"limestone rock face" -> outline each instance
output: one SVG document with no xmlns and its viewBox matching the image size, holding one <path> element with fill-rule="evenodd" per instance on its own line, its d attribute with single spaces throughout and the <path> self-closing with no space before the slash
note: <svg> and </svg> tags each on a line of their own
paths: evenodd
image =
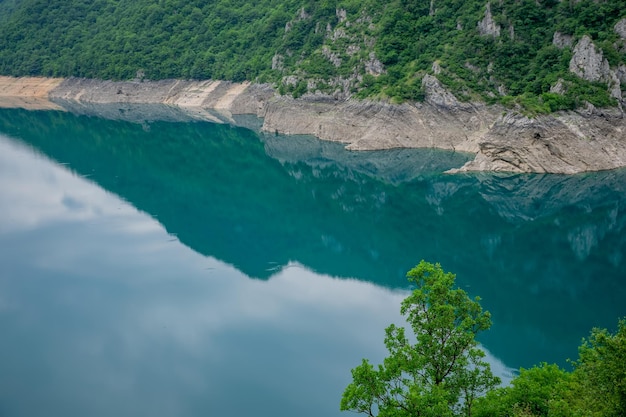
<svg viewBox="0 0 626 417">
<path fill-rule="evenodd" d="M 563 79 L 559 78 L 555 84 L 549 89 L 550 93 L 560 94 L 564 94 L 567 90 L 564 83 L 565 83 Z"/>
<path fill-rule="evenodd" d="M 619 100 L 622 100 L 621 85 L 620 79 L 617 75 L 616 71 L 610 70 L 609 72 L 608 89 L 610 96 Z"/>
<path fill-rule="evenodd" d="M 272 64 L 271 66 L 272 70 L 282 70 L 284 67 L 284 57 L 278 53 L 273 56 L 272 60 Z"/>
<path fill-rule="evenodd" d="M 607 60 L 603 58 L 603 54 L 601 50 L 597 50 L 590 37 L 586 35 L 575 45 L 574 52 L 569 64 L 569 71 L 586 80 L 591 81 L 607 81 L 609 73 L 609 65 Z"/>
<path fill-rule="evenodd" d="M 624 19 L 619 20 L 614 27 L 615 32 L 623 39 L 626 40 L 626 18 L 622 18 Z"/>
<path fill-rule="evenodd" d="M 619 20 L 614 27 L 615 32 L 619 35 L 620 39 L 613 44 L 617 51 L 621 53 L 626 53 L 626 18 Z"/>
<path fill-rule="evenodd" d="M 46 109 L 62 110 L 62 108 L 48 100 L 49 92 L 63 82 L 63 79 L 47 78 L 38 78 L 28 77 L 16 78 L 4 76 L 0 76 L 0 108 L 24 108 L 33 110 Z"/>
<path fill-rule="evenodd" d="M 322 51 L 322 55 L 330 61 L 335 67 L 339 67 L 341 64 L 341 59 L 338 55 L 338 54 L 332 52 L 328 46 L 323 46 Z"/>
<path fill-rule="evenodd" d="M 454 108 L 461 107 L 461 103 L 457 100 L 455 96 L 443 87 L 437 78 L 428 74 L 422 78 L 422 85 L 426 94 L 426 101 L 430 104 L 449 109 Z"/>
<path fill-rule="evenodd" d="M 263 118 L 261 130 L 274 133 L 313 135 L 321 139 L 346 143 L 347 149 L 364 150 L 398 148 L 431 147 L 476 153 L 476 158 L 459 171 L 487 171 L 573 173 L 626 167 L 626 117 L 617 109 L 596 109 L 590 105 L 586 110 L 562 113 L 530 119 L 517 114 L 503 113 L 504 108 L 473 103 L 461 103 L 431 74 L 422 78 L 427 102 L 397 105 L 388 103 L 351 100 L 337 100 L 330 96 L 303 97 L 299 99 L 277 95 L 268 85 L 226 83 L 218 81 L 194 82 L 172 81 L 133 83 L 73 79 L 64 81 L 50 91 L 49 98 L 62 98 L 79 103 L 164 103 L 177 108 L 196 118 L 233 123 L 237 114 L 252 114 Z"/>
<path fill-rule="evenodd" d="M 478 30 L 481 35 L 499 37 L 501 29 L 499 25 L 494 21 L 491 11 L 490 7 L 490 3 L 487 3 L 484 18 L 478 22 Z"/>
<path fill-rule="evenodd" d="M 365 62 L 365 68 L 368 74 L 376 76 L 383 74 L 385 70 L 384 66 L 381 61 L 377 59 L 374 52 L 370 52 L 368 61 Z"/>
<path fill-rule="evenodd" d="M 553 45 L 559 48 L 560 49 L 562 49 L 566 47 L 571 47 L 573 43 L 573 39 L 571 35 L 566 35 L 559 32 L 555 32 L 553 36 L 553 42 L 552 40 Z"/>
<path fill-rule="evenodd" d="M 347 11 L 344 9 L 336 9 L 336 15 L 339 20 L 340 24 L 341 23 L 347 20 Z"/>
<path fill-rule="evenodd" d="M 319 100 L 313 101 L 304 96 L 299 99 L 283 96 L 274 98 L 265 105 L 263 115 L 263 130 L 274 133 L 313 135 L 321 139 L 345 143 L 349 150 L 365 150 L 386 149 L 407 147 L 438 148 L 469 152 L 478 152 L 478 141 L 498 116 L 500 109 L 480 106 L 451 110 L 427 103 L 404 104 L 398 105 L 382 102 L 360 101 L 337 101 L 330 98 L 325 101 Z"/>
<path fill-rule="evenodd" d="M 622 64 L 617 68 L 616 73 L 616 75 L 621 82 L 622 83 L 626 83 L 626 64 Z"/>
<path fill-rule="evenodd" d="M 529 119 L 523 116 L 508 114 L 499 119 L 480 142 L 480 149 L 474 161 L 468 163 L 458 171 L 491 171 L 561 173 L 571 174 L 579 172 L 603 170 L 609 167 L 616 168 L 626 165 L 626 124 L 620 111 L 602 112 L 590 108 L 587 113 L 566 112 L 556 116 L 547 116 L 534 119 Z"/>
<path fill-rule="evenodd" d="M 431 68 L 433 72 L 435 75 L 440 74 L 442 70 L 441 67 L 437 61 L 436 61 L 432 64 Z"/>
<path fill-rule="evenodd" d="M 589 37 L 586 34 L 577 44 L 574 49 L 574 53 L 570 61 L 569 68 L 571 72 L 584 79 L 590 81 L 598 81 L 607 83 L 609 95 L 619 100 L 622 100 L 621 85 L 621 80 L 616 71 L 610 69 L 608 60 L 603 57 L 602 50 L 597 49 Z"/>
</svg>

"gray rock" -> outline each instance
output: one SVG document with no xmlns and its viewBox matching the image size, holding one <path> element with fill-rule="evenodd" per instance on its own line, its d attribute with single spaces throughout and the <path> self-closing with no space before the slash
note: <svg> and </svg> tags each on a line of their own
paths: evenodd
<svg viewBox="0 0 626 417">
<path fill-rule="evenodd" d="M 490 8 L 490 3 L 487 3 L 484 18 L 478 22 L 478 30 L 481 35 L 486 36 L 492 36 L 496 37 L 500 36 L 501 27 L 494 21 Z"/>
<path fill-rule="evenodd" d="M 553 45 L 560 49 L 562 49 L 566 47 L 571 47 L 573 43 L 573 37 L 570 35 L 561 34 L 560 32 L 555 32 L 553 36 L 553 42 L 552 40 Z"/>
<path fill-rule="evenodd" d="M 442 70 L 440 65 L 438 61 L 434 61 L 431 68 L 432 70 L 435 75 L 440 74 Z"/>
<path fill-rule="evenodd" d="M 622 100 L 621 84 L 620 80 L 617 75 L 616 71 L 610 70 L 608 77 L 608 89 L 610 96 L 619 100 Z"/>
<path fill-rule="evenodd" d="M 367 73 L 371 75 L 377 76 L 385 73 L 385 68 L 381 61 L 378 60 L 374 52 L 370 52 L 368 61 L 364 62 L 365 68 Z"/>
<path fill-rule="evenodd" d="M 358 45 L 350 44 L 352 45 L 348 45 L 346 49 L 346 54 L 351 56 L 357 53 L 361 50 L 361 47 Z"/>
<path fill-rule="evenodd" d="M 614 27 L 615 32 L 623 39 L 626 40 L 626 18 L 622 18 L 622 19 L 618 21 Z"/>
<path fill-rule="evenodd" d="M 589 36 L 585 35 L 581 39 L 576 45 L 573 52 L 574 52 L 569 64 L 569 71 L 586 80 L 591 81 L 609 81 L 609 64 L 607 60 L 603 59 L 603 55 L 602 51 L 596 48 Z"/>
<path fill-rule="evenodd" d="M 282 70 L 284 67 L 284 57 L 278 53 L 273 56 L 272 60 L 272 64 L 271 66 L 272 70 Z"/>
<path fill-rule="evenodd" d="M 295 86 L 298 82 L 299 81 L 298 77 L 294 75 L 290 75 L 282 78 L 282 82 L 284 85 L 291 86 Z"/>
<path fill-rule="evenodd" d="M 322 55 L 328 59 L 335 67 L 339 67 L 340 66 L 342 61 L 338 54 L 332 52 L 329 47 L 325 45 L 325 46 L 322 47 Z"/>
<path fill-rule="evenodd" d="M 624 64 L 620 64 L 617 69 L 616 71 L 616 75 L 621 82 L 622 83 L 626 83 L 626 65 Z"/>
<path fill-rule="evenodd" d="M 330 36 L 330 40 L 331 39 L 334 41 L 336 41 L 343 38 L 349 39 L 349 37 L 345 30 L 344 29 L 340 27 L 335 29 Z"/>
<path fill-rule="evenodd" d="M 461 103 L 457 100 L 455 96 L 442 86 L 438 79 L 432 75 L 426 74 L 422 80 L 422 86 L 426 94 L 426 101 L 430 104 L 446 108 L 454 108 L 461 107 Z"/>
<path fill-rule="evenodd" d="M 569 112 L 554 116 L 547 116 L 530 119 L 520 115 L 507 115 L 499 119 L 480 142 L 480 149 L 475 159 L 457 171 L 490 171 L 564 173 L 569 174 L 587 171 L 596 171 L 626 166 L 626 124 L 620 112 L 591 109 L 589 112 Z"/>
<path fill-rule="evenodd" d="M 336 16 L 339 20 L 340 24 L 341 23 L 347 20 L 347 11 L 344 9 L 336 9 Z"/>
<path fill-rule="evenodd" d="M 564 94 L 567 90 L 565 86 L 563 78 L 559 78 L 555 84 L 550 88 L 550 93 L 559 94 Z"/>
</svg>

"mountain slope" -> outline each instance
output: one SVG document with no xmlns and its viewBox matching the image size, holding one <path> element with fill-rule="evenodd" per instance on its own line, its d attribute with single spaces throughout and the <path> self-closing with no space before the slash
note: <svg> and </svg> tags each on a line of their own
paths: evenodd
<svg viewBox="0 0 626 417">
<path fill-rule="evenodd" d="M 372 0 L 261 0 L 254 2 L 239 0 L 0 0 L 0 75 L 71 76 L 106 79 L 163 78 L 245 80 L 274 83 L 280 92 L 297 96 L 318 91 L 342 98 L 350 96 L 416 101 L 424 98 L 424 75 L 433 75 L 461 101 L 486 101 L 524 109 L 535 114 L 582 106 L 588 102 L 599 107 L 618 105 L 626 89 L 626 6 L 623 0 L 501 0 L 493 3 L 482 0 L 393 0 L 383 4 Z"/>
</svg>

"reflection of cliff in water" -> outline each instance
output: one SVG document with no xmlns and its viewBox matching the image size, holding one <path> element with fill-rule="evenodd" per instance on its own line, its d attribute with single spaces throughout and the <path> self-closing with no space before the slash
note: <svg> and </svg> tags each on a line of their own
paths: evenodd
<svg viewBox="0 0 626 417">
<path fill-rule="evenodd" d="M 474 156 L 466 153 L 458 153 L 436 149 L 401 149 L 370 151 L 346 151 L 343 144 L 319 140 L 310 136 L 297 136 L 289 137 L 261 134 L 260 138 L 264 142 L 267 155 L 279 161 L 287 168 L 299 165 L 303 163 L 309 166 L 315 171 L 334 166 L 342 167 L 347 172 L 363 174 L 388 183 L 397 185 L 420 178 L 440 174 L 451 167 L 457 167 L 462 165 Z"/>
<path fill-rule="evenodd" d="M 601 206 L 610 201 L 625 200 L 620 198 L 626 191 L 626 173 L 624 169 L 584 174 L 570 175 L 546 174 L 477 174 L 476 177 L 479 182 L 481 195 L 497 209 L 500 215 L 514 222 L 518 221 L 525 222 L 557 214 L 565 207 L 577 207 L 586 211 L 590 211 L 595 207 Z"/>
<path fill-rule="evenodd" d="M 484 336 L 487 346 L 510 364 L 510 357 L 542 357 L 532 351 L 563 343 L 562 350 L 571 352 L 592 326 L 614 326 L 617 310 L 624 314 L 626 263 L 626 170 L 576 176 L 502 175 L 441 175 L 442 170 L 463 164 L 465 155 L 429 150 L 396 150 L 362 153 L 345 151 L 341 145 L 303 137 L 295 138 L 257 134 L 249 130 L 207 123 L 146 122 L 139 124 L 54 112 L 29 112 L 21 110 L 1 110 L 0 131 L 24 141 L 123 198 L 154 217 L 182 242 L 197 252 L 230 263 L 251 277 L 268 278 L 279 268 L 294 260 L 322 274 L 366 280 L 390 287 L 405 287 L 404 273 L 421 259 L 441 262 L 445 269 L 458 273 L 460 286 L 483 298 L 499 330 Z M 503 337 L 529 339 L 515 351 Z"/>
<path fill-rule="evenodd" d="M 322 142 L 309 138 L 264 137 L 264 143 L 250 130 L 207 123 L 179 123 L 157 122 L 136 124 L 54 112 L 30 112 L 13 110 L 2 112 L 2 130 L 31 144 L 52 158 L 64 163 L 158 219 L 169 231 L 194 250 L 232 264 L 252 277 L 267 278 L 290 261 L 297 261 L 319 272 L 337 276 L 358 277 L 394 286 L 404 285 L 405 261 L 399 266 L 385 257 L 402 257 L 401 236 L 392 237 L 394 233 L 402 232 L 404 200 L 418 198 L 415 204 L 427 208 L 426 202 L 418 199 L 427 183 L 419 180 L 408 190 L 391 184 L 403 177 L 411 178 L 429 172 L 402 169 L 422 156 L 425 162 L 419 166 L 431 164 L 433 151 L 397 150 L 381 152 L 358 153 L 345 151 L 341 144 Z M 434 150 L 444 162 L 464 163 L 465 156 Z M 308 145 L 299 148 L 300 155 L 307 156 L 306 162 L 298 162 L 293 155 L 292 139 Z M 265 148 L 274 152 L 281 161 L 267 156 Z M 450 167 L 435 166 L 440 172 Z M 426 216 L 420 222 L 433 221 Z M 21 128 L 11 132 L 11 125 Z"/>
</svg>

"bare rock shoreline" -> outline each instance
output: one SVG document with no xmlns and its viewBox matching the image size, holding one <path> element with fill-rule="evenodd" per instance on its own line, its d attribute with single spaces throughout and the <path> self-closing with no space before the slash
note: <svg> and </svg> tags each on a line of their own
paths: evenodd
<svg viewBox="0 0 626 417">
<path fill-rule="evenodd" d="M 261 130 L 272 133 L 313 135 L 321 139 L 345 143 L 347 148 L 353 150 L 374 150 L 396 148 L 436 148 L 475 153 L 476 158 L 454 172 L 476 171 L 528 172 L 569 174 L 626 167 L 626 119 L 621 109 L 596 109 L 590 106 L 582 111 L 566 112 L 531 119 L 515 113 L 508 112 L 502 107 L 457 102 L 433 77 L 426 84 L 426 102 L 396 105 L 380 102 L 352 100 L 337 100 L 330 96 L 310 95 L 296 99 L 279 95 L 268 85 L 219 81 L 190 81 L 178 80 L 117 82 L 85 79 L 14 78 L 0 76 L 0 107 L 22 107 L 32 109 L 51 109 L 97 113 L 99 106 L 164 105 L 189 118 L 224 123 L 242 124 L 240 115 L 254 115 L 262 119 Z"/>
</svg>

